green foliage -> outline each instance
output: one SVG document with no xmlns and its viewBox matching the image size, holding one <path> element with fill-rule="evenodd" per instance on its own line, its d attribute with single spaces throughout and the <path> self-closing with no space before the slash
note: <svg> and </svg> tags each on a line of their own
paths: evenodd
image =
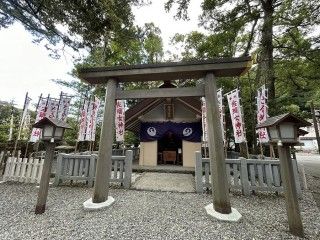
<svg viewBox="0 0 320 240">
<path fill-rule="evenodd" d="M 39 42 L 45 39 L 49 43 L 45 46 L 53 51 L 52 56 L 57 56 L 57 49 L 51 48 L 61 42 L 65 45 L 69 46 L 76 50 L 80 48 L 87 47 L 91 48 L 114 39 L 120 42 L 121 37 L 125 36 L 128 30 L 132 25 L 134 17 L 132 14 L 131 7 L 134 4 L 143 4 L 144 0 L 115 0 L 111 1 L 107 0 L 88 1 L 42 0 L 35 0 L 19 1 L 5 0 L 0 2 L 0 27 L 7 27 L 17 21 L 23 24 L 26 29 L 33 34 L 35 42 Z"/>
<path fill-rule="evenodd" d="M 137 27 L 132 27 L 127 31 L 127 35 L 122 37 L 125 41 L 117 39 L 112 40 L 104 43 L 104 46 L 97 46 L 91 50 L 87 58 L 83 59 L 77 63 L 76 68 L 73 74 L 77 75 L 77 69 L 85 67 L 100 67 L 122 65 L 129 65 L 147 63 L 153 63 L 161 61 L 163 56 L 163 45 L 162 40 L 160 35 L 161 33 L 160 29 L 152 23 L 146 23 L 143 28 Z"/>
<path fill-rule="evenodd" d="M 4 142 L 8 140 L 10 126 L 11 114 L 13 114 L 13 120 L 14 118 L 13 127 L 13 140 L 17 135 L 17 130 L 19 126 L 20 113 L 18 109 L 10 105 L 0 105 L 0 142 Z"/>
<path fill-rule="evenodd" d="M 230 57 L 234 56 L 236 49 L 233 38 L 236 37 L 231 32 L 230 34 L 222 33 L 206 35 L 199 32 L 194 31 L 190 33 L 185 35 L 180 34 L 176 34 L 171 40 L 171 44 L 174 45 L 180 44 L 183 48 L 182 57 L 183 60 L 197 60 L 195 59 L 202 60 L 209 59 L 221 57 Z"/>
<path fill-rule="evenodd" d="M 138 146 L 140 143 L 139 137 L 134 134 L 133 132 L 129 131 L 125 131 L 125 137 L 124 144 L 127 145 L 131 145 Z"/>
</svg>

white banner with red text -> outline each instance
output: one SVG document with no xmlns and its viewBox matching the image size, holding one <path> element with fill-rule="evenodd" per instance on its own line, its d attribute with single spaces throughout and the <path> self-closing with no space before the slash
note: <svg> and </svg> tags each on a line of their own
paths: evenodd
<svg viewBox="0 0 320 240">
<path fill-rule="evenodd" d="M 268 97 L 267 93 L 268 91 L 265 87 L 265 85 L 262 86 L 262 87 L 257 90 L 257 122 L 258 124 L 262 123 L 267 120 L 268 114 L 268 110 L 267 101 Z M 262 143 L 268 143 L 269 141 L 269 137 L 266 128 L 261 128 L 257 130 L 259 142 Z"/>
<path fill-rule="evenodd" d="M 217 90 L 217 96 L 219 109 L 220 123 L 221 123 L 222 135 L 225 142 L 224 123 L 225 125 L 224 118 L 224 112 L 223 99 L 223 95 L 222 90 L 221 88 Z M 202 106 L 202 130 L 203 132 L 202 139 L 205 143 L 208 140 L 207 135 L 207 118 L 206 111 L 207 111 L 206 107 L 206 102 L 204 97 L 201 98 Z"/>
<path fill-rule="evenodd" d="M 46 109 L 48 98 L 44 98 L 40 97 L 40 98 L 37 109 L 37 113 L 35 122 L 37 122 L 46 117 Z M 29 142 L 36 142 L 40 139 L 41 133 L 41 129 L 37 128 L 33 128 L 32 131 Z"/>
<path fill-rule="evenodd" d="M 124 141 L 125 127 L 125 104 L 123 100 L 117 100 L 116 103 L 115 121 L 116 139 L 117 142 L 122 142 Z"/>
<path fill-rule="evenodd" d="M 230 114 L 232 122 L 233 129 L 235 141 L 235 143 L 239 143 L 246 142 L 245 132 L 243 119 L 239 95 L 239 91 L 240 90 L 236 89 L 232 91 L 228 93 L 227 92 L 227 97 Z"/>
</svg>

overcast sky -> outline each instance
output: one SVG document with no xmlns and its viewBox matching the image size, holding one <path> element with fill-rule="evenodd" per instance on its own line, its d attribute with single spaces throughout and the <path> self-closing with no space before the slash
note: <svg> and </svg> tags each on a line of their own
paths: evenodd
<svg viewBox="0 0 320 240">
<path fill-rule="evenodd" d="M 67 74 L 72 70 L 73 66 L 72 55 L 78 55 L 72 52 L 67 53 L 58 60 L 53 59 L 47 55 L 50 53 L 42 46 L 32 43 L 32 35 L 26 32 L 21 24 L 16 23 L 8 28 L 0 30 L 0 100 L 5 101 L 9 101 L 13 100 L 18 107 L 22 106 L 26 92 L 28 91 L 33 103 L 36 104 L 41 93 L 45 96 L 49 94 L 53 97 L 59 97 L 60 91 L 69 92 L 71 91 L 61 87 L 50 80 L 57 79 L 71 80 L 72 78 Z M 187 22 L 183 21 L 175 21 L 173 17 L 174 11 L 169 14 L 164 11 L 164 4 L 165 0 L 154 0 L 152 5 L 133 9 L 136 17 L 136 23 L 141 26 L 148 22 L 153 22 L 161 29 L 165 50 L 168 50 L 169 44 L 169 39 L 176 33 L 186 33 L 197 29 L 197 20 L 200 13 L 200 1 L 193 0 L 189 10 L 191 20 Z"/>
</svg>

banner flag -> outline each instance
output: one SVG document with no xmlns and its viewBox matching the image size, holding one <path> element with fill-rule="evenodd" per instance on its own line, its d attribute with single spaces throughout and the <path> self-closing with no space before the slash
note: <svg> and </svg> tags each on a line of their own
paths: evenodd
<svg viewBox="0 0 320 240">
<path fill-rule="evenodd" d="M 78 138 L 78 141 L 95 141 L 96 128 L 97 122 L 97 118 L 100 105 L 100 100 L 96 97 L 95 96 L 93 100 L 84 100 L 83 106 L 81 110 L 80 122 Z"/>
<path fill-rule="evenodd" d="M 8 137 L 8 141 L 11 141 L 12 140 L 13 130 L 14 120 L 13 122 L 14 118 L 13 120 L 13 114 L 11 114 L 10 123 L 9 133 Z"/>
<path fill-rule="evenodd" d="M 93 99 L 95 100 L 90 103 L 91 107 L 91 116 L 89 124 L 91 136 L 89 136 L 90 138 L 89 142 L 90 141 L 95 141 L 96 128 L 97 122 L 97 118 L 98 112 L 100 105 L 100 100 L 96 97 Z"/>
<path fill-rule="evenodd" d="M 92 102 L 94 101 L 90 100 L 88 105 L 86 118 L 86 122 L 85 139 L 83 140 L 87 141 L 91 141 L 92 133 L 92 120 L 93 106 Z"/>
<path fill-rule="evenodd" d="M 18 140 L 20 140 L 21 134 L 21 132 L 24 128 L 25 130 L 30 126 L 28 125 L 27 127 L 25 123 L 27 119 L 25 119 L 29 116 L 30 117 L 28 113 L 28 111 L 29 105 L 32 99 L 29 96 L 28 98 L 28 94 L 27 92 L 26 96 L 23 109 L 22 115 L 20 123 L 19 128 L 17 139 Z"/>
<path fill-rule="evenodd" d="M 50 98 L 49 97 L 47 104 L 46 113 L 46 117 L 50 119 L 57 119 L 57 115 L 59 106 L 59 101 L 58 99 Z"/>
<path fill-rule="evenodd" d="M 30 97 L 26 96 L 25 102 L 23 110 L 23 112 L 20 124 L 21 128 L 23 126 L 27 116 L 29 106 L 32 99 Z"/>
<path fill-rule="evenodd" d="M 35 122 L 37 122 L 46 117 L 50 119 L 57 119 L 66 122 L 71 100 L 71 96 L 64 95 L 62 92 L 59 99 L 47 97 L 48 98 L 42 98 L 42 95 L 40 96 L 38 105 L 36 111 L 37 113 Z M 33 128 L 32 131 L 31 136 L 29 141 L 31 142 L 35 142 L 39 140 L 41 135 L 41 129 L 35 128 Z M 24 120 L 27 113 L 27 110 L 31 99 L 27 98 L 25 102 L 25 106 L 23 116 L 23 120 Z M 20 123 L 23 124 L 23 122 Z"/>
<path fill-rule="evenodd" d="M 46 107 L 48 99 L 49 98 L 44 98 L 40 97 L 39 103 L 37 109 L 37 113 L 35 122 L 37 122 L 45 117 L 46 117 Z M 40 139 L 41 133 L 41 129 L 37 128 L 33 128 L 32 131 L 31 136 L 29 141 L 32 142 L 36 142 Z"/>
<path fill-rule="evenodd" d="M 79 128 L 78 141 L 84 141 L 85 139 L 86 128 L 87 122 L 87 113 L 89 102 L 88 100 L 84 100 L 84 101 L 80 114 L 80 121 Z"/>
<path fill-rule="evenodd" d="M 220 119 L 222 134 L 224 142 L 226 141 L 225 136 L 225 122 L 224 120 L 225 116 L 223 102 L 223 92 L 222 88 L 218 89 L 217 92 L 218 103 L 219 109 Z"/>
<path fill-rule="evenodd" d="M 246 142 L 245 132 L 244 125 L 241 108 L 239 95 L 239 91 L 240 90 L 236 89 L 227 94 L 227 98 L 229 107 L 230 114 L 232 122 L 234 135 L 235 141 L 235 143 L 239 143 Z"/>
<path fill-rule="evenodd" d="M 202 132 L 203 130 L 202 140 L 203 142 L 207 142 L 208 139 L 207 134 L 207 121 L 206 108 L 206 104 L 205 97 L 202 97 L 201 99 L 202 105 L 201 110 L 202 108 Z"/>
<path fill-rule="evenodd" d="M 124 140 L 125 126 L 125 104 L 123 100 L 117 100 L 116 103 L 115 123 L 116 135 L 116 141 L 121 142 L 125 141 Z"/>
<path fill-rule="evenodd" d="M 27 140 L 29 135 L 30 129 L 31 119 L 30 114 L 28 111 L 25 117 L 24 122 L 21 129 L 22 137 L 22 139 Z"/>
<path fill-rule="evenodd" d="M 225 141 L 224 126 L 225 122 L 224 121 L 224 112 L 223 99 L 223 95 L 222 88 L 221 88 L 217 90 L 217 94 L 219 110 L 221 127 L 222 131 L 223 140 Z M 202 106 L 202 126 L 203 134 L 202 139 L 205 143 L 208 139 L 207 134 L 207 125 L 206 106 L 206 102 L 204 97 L 201 98 Z"/>
<path fill-rule="evenodd" d="M 65 122 L 67 121 L 67 117 L 69 112 L 70 102 L 71 104 L 71 98 L 70 96 L 66 96 L 62 94 L 60 98 L 58 111 L 57 118 L 57 119 L 62 121 Z"/>
<path fill-rule="evenodd" d="M 264 84 L 262 87 L 257 90 L 257 122 L 258 124 L 262 123 L 267 120 L 268 114 L 268 108 L 267 104 L 268 94 L 267 95 L 268 90 L 264 87 L 266 86 Z M 261 128 L 257 130 L 259 142 L 262 143 L 268 143 L 269 141 L 269 137 L 266 128 Z"/>
</svg>

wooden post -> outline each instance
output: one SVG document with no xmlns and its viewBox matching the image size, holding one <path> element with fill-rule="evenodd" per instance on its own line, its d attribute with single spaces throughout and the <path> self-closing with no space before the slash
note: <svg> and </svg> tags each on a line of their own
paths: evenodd
<svg viewBox="0 0 320 240">
<path fill-rule="evenodd" d="M 291 159 L 290 150 L 290 146 L 286 145 L 278 146 L 279 155 L 281 168 L 281 173 L 284 186 L 284 190 L 286 202 L 286 206 L 289 225 L 289 231 L 296 236 L 303 237 L 304 233 L 298 201 L 297 193 L 293 170 L 293 164 Z"/>
<path fill-rule="evenodd" d="M 216 91 L 217 93 L 216 81 L 213 73 L 208 73 L 205 78 L 205 97 L 207 106 L 206 111 L 207 111 L 208 133 L 208 140 L 209 152 L 211 171 L 211 175 L 213 186 L 212 185 L 213 191 L 213 204 L 216 211 L 223 214 L 227 214 L 231 213 L 231 207 L 229 194 L 229 190 L 227 184 L 225 157 L 224 153 L 222 132 L 219 113 L 219 109 L 217 96 Z"/>
<path fill-rule="evenodd" d="M 271 159 L 275 159 L 276 157 L 273 145 L 272 144 L 268 145 L 270 146 L 270 155 Z"/>
<path fill-rule="evenodd" d="M 263 147 L 261 142 L 259 142 L 260 150 L 261 160 L 264 155 Z"/>
<path fill-rule="evenodd" d="M 109 185 L 110 177 L 112 162 L 112 145 L 114 137 L 114 130 L 115 108 L 115 99 L 116 87 L 117 83 L 115 79 L 109 79 L 107 83 L 105 99 L 105 105 L 103 121 L 100 138 L 99 150 L 97 163 L 96 170 L 96 176 L 93 195 L 92 202 L 95 203 L 100 203 L 106 201 L 108 197 Z"/>
<path fill-rule="evenodd" d="M 26 158 L 28 153 L 29 143 L 29 141 L 27 141 L 26 147 L 24 155 L 24 158 Z"/>
<path fill-rule="evenodd" d="M 203 193 L 203 187 L 202 178 L 203 174 L 202 161 L 202 156 L 200 151 L 196 151 L 195 154 L 195 174 L 196 192 L 199 193 Z"/>
<path fill-rule="evenodd" d="M 125 159 L 124 164 L 125 164 L 124 168 L 125 170 L 125 177 L 124 184 L 123 184 L 125 189 L 129 189 L 131 187 L 132 171 L 133 152 L 132 150 L 127 150 L 125 153 Z"/>
<path fill-rule="evenodd" d="M 35 210 L 35 214 L 41 214 L 45 212 L 46 203 L 48 192 L 50 178 L 52 162 L 54 154 L 55 147 L 55 143 L 50 142 L 46 142 L 46 151 L 43 169 L 40 182 L 40 186 L 38 194 L 37 202 Z"/>
<path fill-rule="evenodd" d="M 247 142 L 241 142 L 240 144 L 239 142 L 240 153 L 240 157 L 247 158 L 249 158 L 249 154 Z"/>
<path fill-rule="evenodd" d="M 320 155 L 320 138 L 319 134 L 318 123 L 315 115 L 315 111 L 313 101 L 311 101 L 311 110 L 313 121 L 316 137 L 318 148 L 318 152 Z"/>
<path fill-rule="evenodd" d="M 247 196 L 250 195 L 250 189 L 248 175 L 248 168 L 247 159 L 240 157 L 240 171 L 241 177 L 240 177 L 242 188 L 242 190 L 243 194 Z"/>
</svg>

